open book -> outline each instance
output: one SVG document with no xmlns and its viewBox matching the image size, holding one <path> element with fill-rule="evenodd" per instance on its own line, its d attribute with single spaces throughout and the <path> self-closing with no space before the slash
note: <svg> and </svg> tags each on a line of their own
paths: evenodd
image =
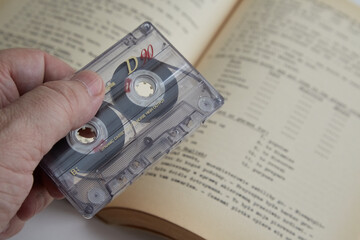
<svg viewBox="0 0 360 240">
<path fill-rule="evenodd" d="M 227 99 L 224 107 L 175 150 L 157 163 L 141 178 L 99 213 L 99 217 L 108 223 L 129 225 L 152 230 L 177 239 L 276 239 L 317 240 L 360 239 L 360 82 L 360 10 L 350 2 L 334 0 L 307 0 L 179 1 L 101 1 L 1 0 L 0 5 L 0 48 L 21 46 L 42 48 L 66 61 L 76 68 L 82 66 L 145 20 L 151 21 L 198 69 Z"/>
</svg>

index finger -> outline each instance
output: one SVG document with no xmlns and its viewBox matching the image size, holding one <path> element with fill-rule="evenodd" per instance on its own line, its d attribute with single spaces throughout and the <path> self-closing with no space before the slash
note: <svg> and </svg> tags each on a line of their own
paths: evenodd
<svg viewBox="0 0 360 240">
<path fill-rule="evenodd" d="M 44 82 L 62 79 L 74 73 L 74 70 L 69 65 L 57 58 L 50 55 L 43 51 L 34 49 L 8 49 L 0 51 L 0 93 L 6 95 L 10 102 L 25 93 L 31 90 Z"/>
</svg>

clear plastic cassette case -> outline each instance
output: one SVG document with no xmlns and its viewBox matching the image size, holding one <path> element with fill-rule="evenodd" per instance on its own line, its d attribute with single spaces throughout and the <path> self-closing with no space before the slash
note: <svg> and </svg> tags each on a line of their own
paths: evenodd
<svg viewBox="0 0 360 240">
<path fill-rule="evenodd" d="M 172 149 L 199 126 L 224 103 L 223 98 L 159 32 L 151 23 L 145 22 L 140 26 L 86 66 L 82 70 L 89 69 L 96 72 L 104 79 L 106 86 L 106 92 L 104 100 L 96 116 L 90 121 L 80 128 L 72 131 L 64 138 L 57 143 L 41 162 L 41 167 L 50 176 L 73 206 L 86 218 L 90 218 L 94 215 L 137 178 L 151 165 Z"/>
</svg>

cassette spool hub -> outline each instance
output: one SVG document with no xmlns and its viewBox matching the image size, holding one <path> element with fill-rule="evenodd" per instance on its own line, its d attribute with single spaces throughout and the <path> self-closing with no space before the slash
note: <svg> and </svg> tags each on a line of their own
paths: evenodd
<svg viewBox="0 0 360 240">
<path fill-rule="evenodd" d="M 166 65 L 160 62 L 155 59 L 151 59 L 147 64 L 140 67 L 135 71 L 129 74 L 129 68 L 134 70 L 136 62 L 132 61 L 125 62 L 116 69 L 112 79 L 117 87 L 117 91 L 112 91 L 112 95 L 114 103 L 114 107 L 118 109 L 127 119 L 132 119 L 140 112 L 144 111 L 146 112 L 152 109 L 155 109 L 147 117 L 139 120 L 141 122 L 149 122 L 153 118 L 158 116 L 170 109 L 176 102 L 178 94 L 178 88 L 177 81 L 173 74 Z M 143 91 L 139 92 L 141 85 L 146 85 L 142 88 L 149 91 Z M 140 57 L 136 58 L 138 63 L 141 61 Z M 160 103 L 162 103 L 155 108 L 153 107 Z"/>
</svg>

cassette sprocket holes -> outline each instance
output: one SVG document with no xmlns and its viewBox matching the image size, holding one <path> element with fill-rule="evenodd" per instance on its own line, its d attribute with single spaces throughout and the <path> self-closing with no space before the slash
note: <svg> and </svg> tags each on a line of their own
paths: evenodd
<svg viewBox="0 0 360 240">
<path fill-rule="evenodd" d="M 83 144 L 88 144 L 92 143 L 96 140 L 97 136 L 97 131 L 95 127 L 93 125 L 89 124 L 85 124 L 85 125 L 78 129 L 76 132 L 75 136 L 77 140 L 78 141 Z"/>
<path fill-rule="evenodd" d="M 136 87 L 134 87 L 136 94 L 137 94 L 141 97 L 147 98 L 151 97 L 154 93 L 156 89 L 155 83 L 147 78 L 142 78 L 144 79 L 137 79 L 134 85 Z"/>
</svg>

